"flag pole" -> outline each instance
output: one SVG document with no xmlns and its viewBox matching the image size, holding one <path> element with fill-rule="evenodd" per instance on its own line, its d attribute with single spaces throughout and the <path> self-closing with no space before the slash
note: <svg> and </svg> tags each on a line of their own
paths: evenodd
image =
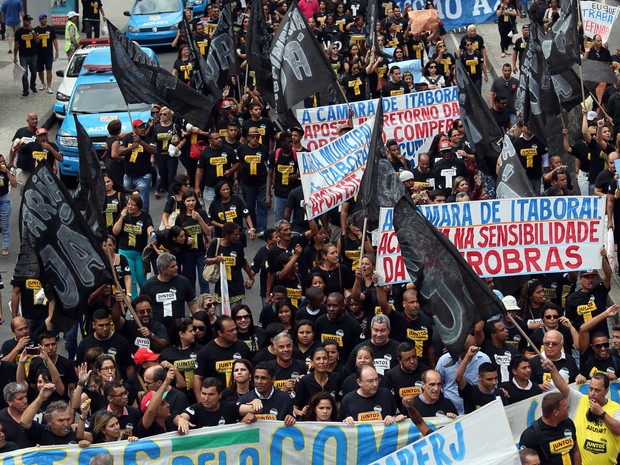
<svg viewBox="0 0 620 465">
<path fill-rule="evenodd" d="M 364 253 L 364 248 L 367 232 L 367 220 L 368 220 L 367 216 L 364 217 L 361 242 L 360 251 L 360 263 Z"/>
<path fill-rule="evenodd" d="M 605 118 L 606 118 L 609 120 L 613 120 L 610 116 L 605 110 L 594 94 L 590 91 L 589 92 L 589 96 L 595 101 L 602 112 Z M 585 99 L 584 102 L 585 104 Z"/>
<path fill-rule="evenodd" d="M 582 98 L 582 102 L 585 102 L 585 91 L 583 79 L 582 62 L 582 60 L 579 60 L 579 73 L 581 88 Z M 582 14 L 580 4 L 580 2 L 575 2 L 577 7 L 578 17 L 579 22 L 583 25 Z"/>
<path fill-rule="evenodd" d="M 523 330 L 517 323 L 510 313 L 511 312 L 507 312 L 506 314 L 508 318 L 513 324 L 515 327 L 527 341 L 537 355 L 541 356 L 541 353 L 528 336 Z"/>
<path fill-rule="evenodd" d="M 126 107 L 130 122 L 130 127 L 134 126 L 133 125 L 133 120 L 129 107 L 129 106 L 126 102 Z"/>
</svg>

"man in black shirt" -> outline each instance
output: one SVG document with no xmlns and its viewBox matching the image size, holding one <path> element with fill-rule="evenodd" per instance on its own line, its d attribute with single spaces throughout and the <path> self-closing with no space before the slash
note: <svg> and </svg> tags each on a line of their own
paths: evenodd
<svg viewBox="0 0 620 465">
<path fill-rule="evenodd" d="M 518 356 L 518 350 L 507 342 L 509 334 L 508 329 L 500 319 L 495 321 L 487 322 L 484 327 L 485 339 L 482 346 L 482 351 L 488 355 L 491 361 L 498 371 L 500 382 L 504 382 L 509 381 L 510 377 L 509 367 L 512 357 Z"/>
<path fill-rule="evenodd" d="M 590 48 L 585 57 L 590 60 L 600 61 L 609 64 L 611 61 L 611 55 L 609 51 L 603 44 L 602 38 L 600 34 L 595 34 Z"/>
<path fill-rule="evenodd" d="M 294 391 L 296 384 L 300 377 L 306 374 L 307 370 L 306 364 L 302 361 L 293 358 L 293 343 L 290 334 L 285 331 L 276 335 L 272 340 L 276 357 L 275 361 L 269 362 L 275 374 L 275 380 L 274 384 L 275 388 L 290 394 Z"/>
<path fill-rule="evenodd" d="M 142 416 L 142 412 L 137 408 L 129 405 L 129 394 L 127 389 L 123 383 L 119 381 L 113 381 L 104 385 L 104 394 L 108 402 L 107 410 L 113 412 L 119 420 L 119 424 L 121 431 L 121 436 L 125 437 L 134 436 L 139 422 Z M 93 423 L 91 417 L 90 426 Z"/>
<path fill-rule="evenodd" d="M 148 213 L 149 211 L 151 180 L 151 173 L 154 162 L 154 158 L 156 151 L 156 144 L 152 142 L 146 134 L 146 123 L 139 119 L 137 119 L 132 122 L 133 133 L 128 135 L 119 142 L 118 157 L 123 158 L 125 172 L 123 184 L 126 189 L 133 190 L 137 190 L 142 198 L 143 204 L 142 210 Z"/>
<path fill-rule="evenodd" d="M 47 445 L 59 445 L 73 443 L 77 443 L 77 439 L 75 433 L 71 427 L 73 420 L 71 416 L 71 408 L 65 401 L 56 401 L 49 404 L 45 410 L 44 417 L 47 420 L 45 426 L 34 420 L 35 415 L 39 412 L 43 404 L 52 394 L 55 390 L 55 385 L 52 383 L 47 383 L 42 386 L 37 397 L 26 409 L 21 417 L 20 423 L 26 434 L 35 443 L 42 446 Z"/>
<path fill-rule="evenodd" d="M 387 387 L 391 389 L 396 400 L 400 412 L 405 413 L 403 406 L 403 399 L 407 397 L 418 395 L 422 393 L 421 384 L 422 375 L 429 367 L 420 363 L 416 353 L 416 349 L 413 343 L 407 341 L 399 344 L 396 351 L 399 364 L 388 371 L 385 376 L 385 383 Z"/>
<path fill-rule="evenodd" d="M 512 380 L 500 384 L 500 388 L 504 394 L 502 398 L 504 405 L 509 405 L 542 393 L 539 385 L 531 381 L 531 369 L 529 361 L 519 356 L 511 358 L 510 367 L 512 375 Z"/>
<path fill-rule="evenodd" d="M 3 397 L 8 406 L 0 411 L 0 424 L 4 427 L 6 440 L 15 443 L 21 448 L 28 448 L 34 445 L 30 439 L 26 436 L 20 424 L 21 418 L 28 406 L 27 392 L 27 388 L 21 384 L 16 382 L 10 382 L 4 386 L 3 393 Z"/>
<path fill-rule="evenodd" d="M 521 70 L 523 59 L 528 42 L 529 42 L 530 26 L 529 24 L 524 24 L 522 27 L 522 37 L 518 38 L 515 42 L 513 49 L 512 58 L 512 67 L 514 74 Z"/>
<path fill-rule="evenodd" d="M 171 419 L 173 419 L 185 410 L 189 405 L 188 399 L 184 392 L 168 384 L 165 389 L 165 399 L 168 404 L 170 409 Z M 144 383 L 146 388 L 151 391 L 156 391 L 160 389 L 167 377 L 167 370 L 159 365 L 155 365 L 146 369 L 144 373 Z"/>
<path fill-rule="evenodd" d="M 481 363 L 478 369 L 478 385 L 469 384 L 464 376 L 467 366 L 472 359 L 481 348 L 471 345 L 462 361 L 455 374 L 455 379 L 458 386 L 458 390 L 459 396 L 463 399 L 465 414 L 470 413 L 491 402 L 502 393 L 497 389 L 498 380 L 497 368 L 488 362 Z"/>
<path fill-rule="evenodd" d="M 236 423 L 238 420 L 238 409 L 235 404 L 230 402 L 222 403 L 221 400 L 223 387 L 221 382 L 217 378 L 209 377 L 203 380 L 201 384 L 201 401 L 189 406 L 181 413 L 174 418 L 173 422 L 177 425 L 179 434 L 183 435 L 188 433 L 190 429 Z"/>
<path fill-rule="evenodd" d="M 246 143 L 250 128 L 256 128 L 259 134 L 258 143 L 267 147 L 270 153 L 274 150 L 275 144 L 274 138 L 277 138 L 276 130 L 272 121 L 268 118 L 262 116 L 263 107 L 259 102 L 254 102 L 249 105 L 250 118 L 244 121 L 241 129 L 242 131 L 241 143 Z"/>
<path fill-rule="evenodd" d="M 340 360 L 348 359 L 354 346 L 359 340 L 361 329 L 359 323 L 351 316 L 345 312 L 344 303 L 344 295 L 337 293 L 331 293 L 327 299 L 327 315 L 321 316 L 316 323 L 316 334 L 320 341 L 333 340 L 337 341 L 340 348 Z"/>
<path fill-rule="evenodd" d="M 467 176 L 467 171 L 463 161 L 461 159 L 457 158 L 449 141 L 441 141 L 439 145 L 440 151 L 442 158 L 435 161 L 433 168 L 433 172 L 435 179 L 435 188 L 441 190 L 446 196 L 451 195 L 454 180 L 458 176 Z"/>
<path fill-rule="evenodd" d="M 27 116 L 26 123 L 27 121 L 27 126 L 19 128 L 11 139 L 12 143 L 9 154 L 9 159 L 8 168 L 10 169 L 14 167 L 15 157 L 21 150 L 21 148 L 27 144 L 36 140 L 36 132 L 38 124 L 38 117 L 36 113 L 30 112 Z M 20 185 L 20 189 L 23 189 L 23 185 L 26 181 L 22 181 Z M 18 182 L 19 184 L 19 177 Z"/>
<path fill-rule="evenodd" d="M 101 0 L 82 0 L 83 26 L 83 31 L 87 38 L 100 38 L 100 13 L 103 17 L 104 22 L 106 19 Z"/>
<path fill-rule="evenodd" d="M 15 165 L 18 169 L 16 177 L 21 190 L 22 186 L 30 176 L 31 172 L 43 161 L 47 161 L 53 169 L 56 161 L 62 162 L 64 158 L 55 143 L 49 142 L 47 129 L 41 127 L 36 130 L 35 137 L 35 141 L 27 144 L 21 149 L 20 154 Z"/>
<path fill-rule="evenodd" d="M 399 66 L 391 66 L 389 73 L 390 79 L 387 83 L 382 86 L 381 95 L 385 97 L 406 94 L 411 93 L 408 87 L 405 83 L 401 81 L 401 70 Z"/>
<path fill-rule="evenodd" d="M 373 317 L 370 324 L 370 340 L 359 343 L 353 350 L 347 362 L 347 366 L 352 372 L 355 368 L 355 360 L 358 350 L 363 347 L 368 346 L 372 349 L 374 358 L 374 367 L 381 376 L 384 376 L 387 371 L 398 364 L 396 351 L 399 343 L 390 337 L 391 326 L 390 319 L 385 314 L 380 314 Z"/>
<path fill-rule="evenodd" d="M 240 164 L 240 169 L 238 177 L 241 182 L 244 200 L 248 208 L 253 223 L 256 227 L 259 235 L 263 234 L 267 227 L 268 211 L 265 201 L 265 194 L 267 175 L 267 165 L 269 157 L 269 151 L 266 145 L 259 144 L 260 130 L 256 127 L 252 127 L 248 129 L 246 138 L 247 142 L 241 145 L 237 150 L 237 154 Z"/>
<path fill-rule="evenodd" d="M 521 136 L 512 142 L 519 159 L 525 170 L 528 178 L 537 196 L 541 190 L 541 185 L 543 161 L 543 155 L 546 153 L 547 149 L 527 127 L 523 126 Z"/>
<path fill-rule="evenodd" d="M 271 192 L 273 188 L 274 204 L 274 222 L 276 223 L 283 218 L 286 206 L 287 197 L 293 189 L 301 184 L 300 170 L 297 157 L 297 153 L 292 146 L 292 136 L 290 132 L 284 132 L 280 134 L 280 141 L 281 147 L 272 152 L 269 159 L 268 168 L 268 176 L 265 197 L 265 201 L 268 207 L 271 206 Z"/>
<path fill-rule="evenodd" d="M 11 330 L 14 335 L 14 337 L 4 342 L 0 350 L 0 356 L 2 356 L 2 362 L 8 362 L 17 363 L 19 356 L 25 347 L 29 345 L 31 341 L 29 325 L 26 319 L 17 315 L 11 322 Z"/>
<path fill-rule="evenodd" d="M 47 15 L 43 13 L 39 15 L 40 25 L 35 28 L 35 32 L 39 38 L 37 45 L 37 70 L 41 84 L 39 88 L 41 90 L 47 89 L 47 94 L 54 94 L 51 87 L 52 77 L 52 68 L 54 57 L 58 60 L 59 53 L 58 43 L 55 30 L 47 21 Z"/>
<path fill-rule="evenodd" d="M 565 314 L 578 331 L 584 322 L 604 312 L 606 308 L 606 299 L 610 290 L 612 270 L 606 258 L 602 259 L 602 267 L 604 275 L 598 283 L 598 270 L 584 270 L 579 273 L 579 281 L 581 285 L 581 289 L 570 294 L 566 299 Z M 607 335 L 609 334 L 606 321 L 602 321 L 596 326 L 591 328 L 591 332 L 601 332 Z"/>
<path fill-rule="evenodd" d="M 267 420 L 276 420 L 283 421 L 285 426 L 290 426 L 294 425 L 296 421 L 293 415 L 293 403 L 291 398 L 285 393 L 274 388 L 275 374 L 272 367 L 266 362 L 262 362 L 256 365 L 253 376 L 254 384 L 254 389 L 240 398 L 237 404 L 240 416 L 251 416 L 244 418 L 244 421 L 252 421 L 256 419 Z"/>
<path fill-rule="evenodd" d="M 65 388 L 65 396 L 68 400 L 69 393 L 73 391 L 77 382 L 77 377 L 71 361 L 57 353 L 57 348 L 58 336 L 54 333 L 45 330 L 38 338 L 39 344 L 46 352 L 48 359 L 48 363 L 53 363 L 57 370 L 61 381 Z M 42 356 L 36 356 L 31 359 L 27 380 L 31 387 L 36 388 L 37 382 L 37 377 L 41 370 L 47 370 L 46 362 Z"/>
<path fill-rule="evenodd" d="M 160 322 L 153 319 L 153 302 L 150 296 L 142 294 L 132 301 L 132 306 L 137 314 L 140 322 L 140 327 L 135 320 L 128 320 L 123 316 L 124 312 L 121 309 L 121 301 L 116 300 L 112 308 L 112 319 L 114 323 L 115 329 L 129 341 L 133 343 L 134 354 L 139 348 L 143 347 L 159 353 L 169 344 L 166 326 Z"/>
<path fill-rule="evenodd" d="M 424 417 L 430 417 L 439 415 L 444 415 L 450 418 L 455 418 L 458 414 L 457 409 L 451 400 L 447 399 L 443 394 L 442 389 L 442 377 L 440 373 L 434 370 L 428 370 L 423 373 L 421 378 L 422 382 L 422 393 L 415 397 L 413 404 L 414 408 Z"/>
<path fill-rule="evenodd" d="M 19 63 L 25 71 L 22 77 L 22 83 L 23 91 L 22 98 L 29 96 L 29 72 L 30 74 L 30 89 L 33 93 L 37 93 L 36 85 L 37 57 L 37 45 L 40 38 L 32 26 L 32 17 L 26 14 L 22 19 L 22 27 L 15 32 L 14 63 L 18 63 L 17 57 L 19 53 Z"/>
<path fill-rule="evenodd" d="M 418 165 L 411 171 L 413 175 L 414 183 L 417 184 L 423 184 L 424 189 L 431 191 L 435 188 L 435 179 L 432 171 L 430 167 L 430 157 L 425 153 L 421 153 L 418 158 Z"/>
</svg>

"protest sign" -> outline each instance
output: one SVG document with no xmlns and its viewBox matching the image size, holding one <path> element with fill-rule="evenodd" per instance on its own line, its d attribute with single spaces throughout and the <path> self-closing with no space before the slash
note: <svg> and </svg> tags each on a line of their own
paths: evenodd
<svg viewBox="0 0 620 465">
<path fill-rule="evenodd" d="M 500 400 L 496 400 L 446 426 L 419 440 L 373 463 L 373 465 L 396 465 L 423 464 L 434 465 L 458 463 L 482 465 L 520 465 L 519 454 L 512 440 L 510 429 L 504 408 Z"/>
<path fill-rule="evenodd" d="M 414 83 L 418 83 L 421 81 L 422 73 L 422 59 L 414 59 L 398 62 L 394 62 L 388 65 L 390 71 L 392 67 L 397 66 L 401 69 L 401 76 L 406 72 L 412 72 Z"/>
<path fill-rule="evenodd" d="M 395 139 L 398 143 L 402 153 L 408 158 L 412 159 L 426 139 L 434 136 L 439 133 L 447 133 L 452 127 L 452 122 L 460 117 L 457 87 L 448 87 L 383 98 L 384 123 L 383 130 L 384 140 Z M 338 137 L 339 128 L 347 122 L 350 107 L 354 113 L 353 122 L 355 127 L 362 124 L 369 118 L 375 115 L 379 99 L 357 102 L 297 110 L 297 117 L 304 130 L 304 144 L 312 151 L 330 142 Z"/>
<path fill-rule="evenodd" d="M 393 224 L 393 215 L 394 209 L 382 207 L 379 214 L 379 245 L 377 249 L 376 269 L 378 278 L 378 285 L 381 286 L 409 282 L 411 281 L 402 258 L 401 251 Z"/>
<path fill-rule="evenodd" d="M 314 218 L 341 204 L 355 195 L 358 191 L 368 156 L 368 152 L 374 123 L 374 117 L 327 145 L 323 146 L 312 152 L 298 152 L 302 186 L 308 218 Z"/>
<path fill-rule="evenodd" d="M 582 19 L 584 32 L 588 37 L 592 38 L 597 34 L 601 35 L 604 44 L 608 42 L 610 33 L 614 23 L 617 17 L 619 8 L 614 6 L 609 5 L 592 1 L 580 1 L 582 12 Z"/>
<path fill-rule="evenodd" d="M 600 250 L 603 243 L 605 204 L 605 198 L 584 196 L 552 197 L 509 199 L 431 205 L 418 207 L 429 221 L 451 240 L 463 255 L 476 274 L 482 277 L 515 275 L 550 272 L 562 272 L 601 268 Z"/>
<path fill-rule="evenodd" d="M 466 27 L 470 24 L 479 24 L 492 21 L 497 19 L 496 12 L 497 1 L 478 0 L 474 1 L 460 0 L 434 0 L 434 7 L 439 12 L 439 17 L 443 22 L 444 28 L 448 31 L 461 28 Z M 412 6 L 414 10 L 424 10 L 427 0 L 394 0 L 403 12 L 406 6 Z M 382 4 L 391 6 L 391 2 L 380 2 L 380 9 Z"/>
</svg>

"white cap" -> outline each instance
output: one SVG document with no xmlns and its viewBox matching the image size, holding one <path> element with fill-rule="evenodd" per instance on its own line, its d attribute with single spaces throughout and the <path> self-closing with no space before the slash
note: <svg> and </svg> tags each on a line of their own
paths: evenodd
<svg viewBox="0 0 620 465">
<path fill-rule="evenodd" d="M 414 179 L 413 173 L 409 171 L 405 170 L 407 171 L 402 171 L 399 176 L 400 181 L 403 182 Z"/>
<path fill-rule="evenodd" d="M 70 19 L 74 17 L 79 17 L 79 14 L 77 12 L 73 11 L 69 11 L 67 15 L 67 18 Z"/>
<path fill-rule="evenodd" d="M 186 126 L 186 131 L 188 132 L 192 131 L 193 125 L 189 123 L 187 123 Z"/>
<path fill-rule="evenodd" d="M 518 306 L 517 301 L 515 297 L 510 295 L 506 295 L 502 300 L 503 303 L 506 310 L 520 310 L 520 307 Z"/>
<path fill-rule="evenodd" d="M 595 111 L 589 111 L 587 114 L 587 119 L 590 121 L 597 119 L 597 115 Z"/>
</svg>

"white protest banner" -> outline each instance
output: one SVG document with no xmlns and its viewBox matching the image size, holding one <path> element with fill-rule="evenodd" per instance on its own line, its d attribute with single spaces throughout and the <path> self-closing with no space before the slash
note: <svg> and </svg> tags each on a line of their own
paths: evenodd
<svg viewBox="0 0 620 465">
<path fill-rule="evenodd" d="M 422 75 L 422 59 L 413 59 L 399 62 L 393 62 L 388 65 L 390 71 L 394 66 L 399 66 L 401 73 L 401 77 L 406 72 L 412 72 L 414 82 L 416 83 L 420 82 Z"/>
<path fill-rule="evenodd" d="M 504 409 L 500 400 L 496 400 L 442 428 L 391 454 L 375 462 L 371 465 L 408 465 L 413 464 L 440 465 L 457 463 L 481 465 L 520 465 L 519 454 L 512 440 L 512 435 Z"/>
<path fill-rule="evenodd" d="M 400 247 L 393 224 L 393 208 L 389 208 L 381 207 L 379 214 L 379 244 L 377 249 L 376 268 L 378 279 L 378 284 L 381 286 L 409 282 L 411 282 L 403 260 Z"/>
<path fill-rule="evenodd" d="M 604 43 L 608 42 L 610 33 L 614 23 L 618 15 L 618 7 L 592 1 L 580 1 L 584 33 L 592 39 L 596 34 L 600 34 Z"/>
<path fill-rule="evenodd" d="M 148 465 L 178 465 L 201 464 L 235 465 L 242 464 L 251 465 L 268 464 L 273 465 L 296 464 L 329 465 L 365 465 L 389 454 L 417 440 L 421 435 L 409 419 L 385 428 L 381 422 L 360 422 L 351 427 L 340 423 L 300 422 L 286 428 L 281 421 L 258 421 L 252 424 L 233 424 L 192 430 L 187 436 L 181 436 L 175 432 L 141 439 L 135 442 L 120 441 L 94 445 L 83 449 L 76 445 L 65 445 L 31 448 L 0 454 L 0 465 L 54 465 L 59 464 L 88 465 L 93 457 L 103 453 L 112 457 L 115 464 Z M 438 448 L 446 454 L 450 454 L 447 445 Z M 432 424 L 434 430 L 439 425 Z"/>
<path fill-rule="evenodd" d="M 308 218 L 314 218 L 341 204 L 357 194 L 366 164 L 375 118 L 373 117 L 363 124 L 348 132 L 341 137 L 324 146 L 318 148 L 313 152 L 298 152 L 301 179 Z"/>
<path fill-rule="evenodd" d="M 601 265 L 600 249 L 603 244 L 604 228 L 605 198 L 591 196 L 564 196 L 558 197 L 523 198 L 430 205 L 419 207 L 428 220 L 451 240 L 480 277 L 575 271 L 586 269 L 598 269 Z"/>
<path fill-rule="evenodd" d="M 384 123 L 383 128 L 384 142 L 392 138 L 398 142 L 402 154 L 411 159 L 417 152 L 425 140 L 439 133 L 447 133 L 452 127 L 453 121 L 461 116 L 458 101 L 458 91 L 456 86 L 383 98 Z M 337 138 L 339 128 L 347 122 L 350 107 L 354 113 L 353 121 L 354 127 L 363 123 L 369 118 L 375 115 L 379 99 L 358 102 L 305 109 L 299 109 L 296 114 L 304 130 L 304 143 L 311 152 Z"/>
</svg>

